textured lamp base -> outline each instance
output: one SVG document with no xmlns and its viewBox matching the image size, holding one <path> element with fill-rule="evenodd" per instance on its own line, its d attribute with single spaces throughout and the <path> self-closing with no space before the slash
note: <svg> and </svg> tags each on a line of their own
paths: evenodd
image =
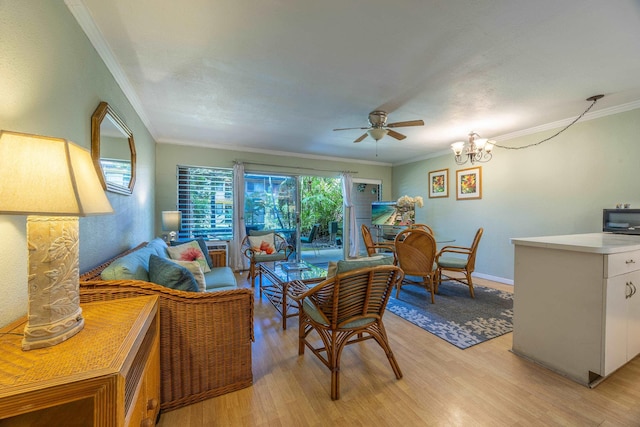
<svg viewBox="0 0 640 427">
<path fill-rule="evenodd" d="M 77 314 L 67 319 L 61 320 L 49 325 L 25 326 L 24 335 L 22 345 L 22 350 L 29 350 L 53 346 L 62 342 L 73 336 L 83 329 L 84 325 L 84 319 L 82 316 L 82 311 L 79 307 Z"/>
<path fill-rule="evenodd" d="M 28 350 L 52 346 L 64 341 L 76 334 L 84 327 L 84 321 L 79 303 L 78 217 L 52 217 L 30 216 L 27 219 L 27 241 L 29 252 L 28 290 L 29 304 L 27 320 L 22 345 L 23 350 Z"/>
</svg>

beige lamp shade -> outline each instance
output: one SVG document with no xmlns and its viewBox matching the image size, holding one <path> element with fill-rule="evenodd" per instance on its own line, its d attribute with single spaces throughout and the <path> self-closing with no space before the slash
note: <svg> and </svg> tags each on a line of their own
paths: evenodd
<svg viewBox="0 0 640 427">
<path fill-rule="evenodd" d="M 101 185 L 88 150 L 64 139 L 18 133 L 2 130 L 0 134 L 0 213 L 9 214 L 32 214 L 58 216 L 83 216 L 112 213 L 112 208 Z"/>
<path fill-rule="evenodd" d="M 162 211 L 162 229 L 165 231 L 175 231 L 180 230 L 181 226 L 181 211 Z"/>
</svg>

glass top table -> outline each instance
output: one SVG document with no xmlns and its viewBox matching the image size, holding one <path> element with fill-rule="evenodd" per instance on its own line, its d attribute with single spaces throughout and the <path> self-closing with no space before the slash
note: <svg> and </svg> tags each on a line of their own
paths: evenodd
<svg viewBox="0 0 640 427">
<path fill-rule="evenodd" d="M 287 298 L 287 288 L 290 283 L 295 280 L 299 280 L 308 285 L 312 285 L 320 282 L 326 278 L 327 271 L 324 269 L 304 261 L 297 262 L 293 261 L 280 261 L 278 262 L 270 262 L 260 263 L 258 271 L 260 299 L 264 294 L 282 316 L 282 328 L 286 330 L 286 322 L 288 317 L 298 316 L 298 305 Z M 263 281 L 263 276 L 268 279 Z"/>
</svg>

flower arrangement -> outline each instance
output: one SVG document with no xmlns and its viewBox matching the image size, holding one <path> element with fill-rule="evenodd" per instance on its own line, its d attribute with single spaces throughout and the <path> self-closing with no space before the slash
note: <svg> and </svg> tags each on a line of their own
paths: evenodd
<svg viewBox="0 0 640 427">
<path fill-rule="evenodd" d="M 404 195 L 396 201 L 396 206 L 397 210 L 400 215 L 400 221 L 398 225 L 407 225 L 415 223 L 415 206 L 422 207 L 424 204 L 422 196 L 409 197 L 411 196 Z"/>
<path fill-rule="evenodd" d="M 416 206 L 420 208 L 422 208 L 424 204 L 423 199 L 421 196 L 410 197 L 411 196 L 404 195 L 397 200 L 396 205 L 400 208 L 408 208 Z"/>
</svg>

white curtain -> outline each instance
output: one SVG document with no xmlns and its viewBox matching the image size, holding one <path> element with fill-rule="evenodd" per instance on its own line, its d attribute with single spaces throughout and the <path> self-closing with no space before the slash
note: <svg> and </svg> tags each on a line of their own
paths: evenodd
<svg viewBox="0 0 640 427">
<path fill-rule="evenodd" d="M 348 215 L 347 219 L 349 227 L 349 246 L 348 257 L 357 257 L 359 253 L 359 240 L 358 231 L 356 225 L 356 213 L 353 204 L 351 194 L 353 186 L 353 180 L 351 174 L 345 172 L 341 174 L 342 176 L 342 185 L 343 201 L 345 209 Z"/>
<path fill-rule="evenodd" d="M 241 244 L 246 235 L 246 231 L 244 217 L 245 195 L 244 164 L 240 163 L 235 163 L 233 169 L 234 190 L 233 201 L 233 222 L 234 226 L 233 231 L 233 240 L 230 246 L 230 258 L 231 266 L 235 272 L 249 269 L 246 257 L 241 252 Z"/>
</svg>

